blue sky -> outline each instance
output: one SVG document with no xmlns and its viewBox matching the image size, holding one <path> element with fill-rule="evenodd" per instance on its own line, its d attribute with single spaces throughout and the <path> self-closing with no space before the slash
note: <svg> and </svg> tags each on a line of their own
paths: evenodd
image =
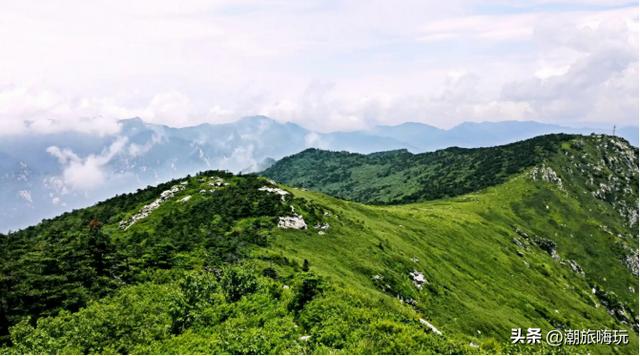
<svg viewBox="0 0 640 356">
<path fill-rule="evenodd" d="M 638 114 L 638 6 L 636 2 L 610 0 L 594 1 L 509 0 L 483 1 L 466 0 L 434 1 L 193 1 L 179 3 L 174 1 L 7 1 L 0 3 L 0 41 L 4 52 L 0 59 L 0 134 L 77 130 L 101 133 L 117 131 L 117 120 L 138 115 L 148 121 L 176 126 L 233 121 L 243 116 L 261 114 L 321 131 L 360 129 L 374 125 L 416 121 L 446 128 L 465 121 L 532 120 L 568 125 L 637 124 Z"/>
</svg>

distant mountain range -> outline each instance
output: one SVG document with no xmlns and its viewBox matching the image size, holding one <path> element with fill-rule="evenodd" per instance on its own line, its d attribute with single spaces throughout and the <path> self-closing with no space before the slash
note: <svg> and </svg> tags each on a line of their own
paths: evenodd
<svg viewBox="0 0 640 356">
<path fill-rule="evenodd" d="M 277 160 L 308 148 L 365 153 L 401 149 L 416 153 L 456 146 L 469 148 L 504 144 L 548 133 L 611 133 L 601 129 L 572 128 L 534 122 L 515 121 L 472 123 L 464 123 L 447 130 L 419 123 L 406 123 L 394 126 L 377 126 L 368 130 L 325 133 L 314 132 L 292 123 L 282 123 L 263 116 L 256 116 L 225 124 L 204 124 L 192 127 L 176 128 L 146 123 L 138 118 L 120 121 L 120 130 L 117 134 L 101 136 L 76 132 L 67 132 L 52 134 L 26 134 L 2 137 L 0 141 L 0 231 L 20 228 L 73 209 L 89 205 L 113 195 L 131 191 L 177 177 L 208 169 L 224 169 L 236 172 L 254 172 L 266 169 Z M 638 147 L 638 127 L 622 127 L 616 133 Z"/>
</svg>

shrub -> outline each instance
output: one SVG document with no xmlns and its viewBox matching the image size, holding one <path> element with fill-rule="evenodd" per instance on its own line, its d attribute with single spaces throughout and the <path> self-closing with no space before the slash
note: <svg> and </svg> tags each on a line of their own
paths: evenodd
<svg viewBox="0 0 640 356">
<path fill-rule="evenodd" d="M 228 267 L 223 272 L 223 276 L 221 282 L 226 300 L 229 302 L 235 302 L 241 299 L 245 295 L 250 294 L 256 291 L 258 287 L 258 282 L 256 277 L 252 272 L 240 267 Z"/>
</svg>

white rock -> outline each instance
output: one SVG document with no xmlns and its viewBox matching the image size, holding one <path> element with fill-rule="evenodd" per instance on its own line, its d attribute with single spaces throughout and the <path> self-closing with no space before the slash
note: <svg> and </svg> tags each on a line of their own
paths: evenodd
<svg viewBox="0 0 640 356">
<path fill-rule="evenodd" d="M 179 201 L 182 202 L 188 202 L 191 198 L 191 196 L 189 195 L 187 196 L 186 196 L 180 199 Z"/>
<path fill-rule="evenodd" d="M 433 325 L 427 321 L 423 319 L 419 319 L 420 323 L 428 327 L 430 330 L 438 335 L 442 335 L 442 333 Z"/>
<path fill-rule="evenodd" d="M 421 289 L 423 285 L 426 281 L 425 277 L 424 277 L 423 273 L 419 272 L 414 270 L 414 271 L 409 273 L 413 281 L 417 288 Z"/>
<path fill-rule="evenodd" d="M 212 182 L 209 182 L 210 187 L 211 186 L 218 187 L 227 186 L 228 184 L 223 179 L 219 177 L 214 177 L 216 178 L 212 178 Z"/>
<path fill-rule="evenodd" d="M 149 216 L 151 212 L 158 208 L 165 201 L 169 199 L 174 197 L 174 195 L 184 189 L 184 185 L 174 185 L 168 190 L 166 190 L 161 193 L 159 198 L 155 200 L 151 203 L 143 206 L 139 213 L 135 214 L 130 218 L 126 220 L 121 221 L 119 224 L 120 229 L 126 230 L 138 221 L 145 218 Z"/>
<path fill-rule="evenodd" d="M 307 341 L 312 337 L 309 335 L 305 335 L 303 336 L 302 336 L 298 339 L 302 341 Z"/>
<path fill-rule="evenodd" d="M 288 192 L 282 189 L 275 187 L 275 188 L 264 186 L 258 189 L 260 191 L 264 191 L 279 195 L 283 201 L 285 200 L 285 196 L 289 194 Z"/>
<path fill-rule="evenodd" d="M 307 229 L 307 225 L 302 216 L 296 215 L 292 216 L 289 216 L 279 217 L 278 227 L 280 228 L 289 229 L 296 229 L 300 230 L 303 229 Z"/>
<path fill-rule="evenodd" d="M 330 228 L 330 224 L 326 223 L 319 223 L 314 226 L 315 230 L 316 229 L 325 231 L 329 229 Z"/>
</svg>

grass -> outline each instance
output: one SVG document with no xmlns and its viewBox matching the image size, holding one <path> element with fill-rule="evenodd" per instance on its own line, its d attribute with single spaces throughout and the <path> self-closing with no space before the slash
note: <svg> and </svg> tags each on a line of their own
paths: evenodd
<svg viewBox="0 0 640 356">
<path fill-rule="evenodd" d="M 610 237 L 588 218 L 579 202 L 548 186 L 536 187 L 526 175 L 521 175 L 505 184 L 480 192 L 451 199 L 397 206 L 371 206 L 342 201 L 317 193 L 293 189 L 296 195 L 333 209 L 333 216 L 326 219 L 332 226 L 327 234 L 320 236 L 314 231 L 281 231 L 270 247 L 255 252 L 257 258 L 274 254 L 294 255 L 300 261 L 307 259 L 316 271 L 344 288 L 364 295 L 379 294 L 394 298 L 396 293 L 416 300 L 418 316 L 429 320 L 447 335 L 453 335 L 479 344 L 488 338 L 508 343 L 511 328 L 539 327 L 547 331 L 553 328 L 592 329 L 617 328 L 631 329 L 630 325 L 621 325 L 612 318 L 591 291 L 590 280 L 596 280 L 611 290 L 632 307 L 637 305 L 639 295 L 627 289 L 638 281 L 627 272 L 611 250 Z M 534 245 L 524 250 L 518 248 L 511 240 L 517 236 L 513 226 L 538 234 L 544 232 L 558 242 L 559 261 Z M 414 269 L 425 274 L 428 283 L 421 291 L 413 287 L 408 274 Z M 393 283 L 394 292 L 385 292 L 376 286 L 372 278 L 376 274 Z M 570 258 L 576 260 L 586 271 L 584 278 L 560 262 Z M 591 352 L 615 352 L 605 347 L 594 347 Z M 637 334 L 633 334 L 629 351 L 637 347 Z"/>
</svg>

